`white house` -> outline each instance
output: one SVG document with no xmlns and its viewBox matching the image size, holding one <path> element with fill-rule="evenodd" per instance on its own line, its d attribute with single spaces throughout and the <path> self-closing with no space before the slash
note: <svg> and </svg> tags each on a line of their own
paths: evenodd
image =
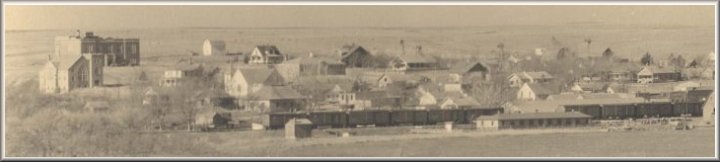
<svg viewBox="0 0 720 162">
<path fill-rule="evenodd" d="M 204 56 L 217 55 L 223 55 L 227 54 L 225 41 L 221 40 L 212 40 L 206 39 L 203 44 L 203 54 Z"/>
<path fill-rule="evenodd" d="M 285 82 L 281 75 L 275 69 L 263 68 L 239 68 L 231 71 L 231 72 L 224 75 L 224 79 L 225 91 L 230 95 L 236 97 L 246 97 L 251 91 L 251 89 L 256 89 L 265 85 L 280 85 Z"/>
<path fill-rule="evenodd" d="M 520 89 L 518 90 L 517 97 L 518 100 L 542 100 L 546 99 L 549 95 L 557 93 L 554 88 L 550 87 L 546 87 L 550 85 L 547 85 L 528 83 L 524 83 Z"/>
<path fill-rule="evenodd" d="M 283 62 L 287 60 L 287 57 L 281 53 L 279 49 L 276 46 L 272 45 L 259 45 L 251 52 L 249 63 L 258 64 L 278 64 Z"/>
</svg>

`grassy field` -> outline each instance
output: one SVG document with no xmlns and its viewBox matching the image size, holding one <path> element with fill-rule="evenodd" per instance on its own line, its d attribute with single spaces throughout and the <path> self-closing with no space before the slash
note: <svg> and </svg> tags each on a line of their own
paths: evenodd
<svg viewBox="0 0 720 162">
<path fill-rule="evenodd" d="M 692 131 L 678 131 L 668 130 L 637 132 L 603 132 L 581 133 L 559 133 L 524 135 L 479 136 L 475 137 L 470 136 L 439 138 L 429 138 L 368 142 L 331 145 L 317 145 L 301 147 L 292 147 L 284 146 L 292 144 L 278 144 L 265 147 L 258 147 L 240 152 L 233 152 L 228 148 L 221 156 L 279 156 L 302 157 L 444 157 L 579 157 L 708 157 L 714 155 L 714 134 L 712 129 L 697 129 Z"/>
<path fill-rule="evenodd" d="M 214 132 L 210 133 L 170 133 L 168 138 L 176 139 L 191 138 L 208 150 L 201 152 L 194 152 L 190 155 L 180 152 L 167 152 L 171 156 L 230 157 L 710 157 L 714 155 L 714 131 L 710 128 L 700 128 L 689 131 L 677 131 L 669 129 L 646 131 L 622 132 L 607 132 L 600 129 L 587 128 L 573 129 L 510 130 L 495 132 L 469 131 L 450 133 L 413 134 L 407 132 L 407 128 L 381 129 L 370 128 L 365 130 L 360 128 L 361 135 L 344 138 L 331 136 L 322 131 L 314 130 L 312 139 L 292 140 L 283 139 L 283 130 L 271 131 Z M 378 130 L 389 130 L 394 132 L 375 135 Z"/>
</svg>

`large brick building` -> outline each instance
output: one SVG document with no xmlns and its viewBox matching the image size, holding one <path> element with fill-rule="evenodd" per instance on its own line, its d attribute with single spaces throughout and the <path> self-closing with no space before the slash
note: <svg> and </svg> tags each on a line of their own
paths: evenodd
<svg viewBox="0 0 720 162">
<path fill-rule="evenodd" d="M 83 53 L 95 53 L 104 55 L 104 64 L 108 66 L 136 66 L 140 64 L 140 58 L 139 39 L 135 38 L 113 38 L 107 37 L 105 38 L 94 35 L 93 32 L 87 32 L 82 36 L 79 30 L 76 35 L 68 36 L 59 36 L 55 38 L 55 52 L 49 56 L 50 61 L 55 61 L 70 57 L 76 57 Z"/>
</svg>

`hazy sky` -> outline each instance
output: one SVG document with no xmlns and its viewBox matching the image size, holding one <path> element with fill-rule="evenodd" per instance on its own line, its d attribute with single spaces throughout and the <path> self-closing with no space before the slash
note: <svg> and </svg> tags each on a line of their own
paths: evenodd
<svg viewBox="0 0 720 162">
<path fill-rule="evenodd" d="M 644 24 L 710 26 L 714 26 L 714 6 L 639 6 L 634 6 L 5 6 L 6 29 L 108 29 L 188 27 L 192 26 L 211 27 L 372 27 L 443 27 L 448 26 L 459 27 L 468 26 L 533 24 L 548 25 L 585 22 L 601 22 L 607 24 Z"/>
</svg>

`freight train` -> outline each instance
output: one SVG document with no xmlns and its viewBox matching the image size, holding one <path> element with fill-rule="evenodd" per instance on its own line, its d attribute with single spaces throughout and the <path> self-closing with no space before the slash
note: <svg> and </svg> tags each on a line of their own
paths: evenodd
<svg viewBox="0 0 720 162">
<path fill-rule="evenodd" d="M 651 117 L 679 117 L 685 114 L 692 116 L 702 116 L 703 110 L 704 102 L 677 102 L 673 103 L 669 102 L 657 102 L 653 103 L 645 103 L 623 104 L 608 104 L 600 105 L 596 104 L 586 105 L 565 105 L 564 108 L 566 112 L 573 111 L 581 112 L 585 114 L 593 116 L 594 119 L 620 119 L 635 118 L 633 119 Z"/>
<path fill-rule="evenodd" d="M 293 118 L 306 118 L 312 121 L 315 127 L 321 127 L 344 128 L 361 126 L 365 125 L 382 126 L 413 125 L 428 125 L 451 121 L 456 123 L 463 124 L 471 123 L 475 117 L 483 115 L 492 115 L 502 113 L 503 107 L 492 107 L 490 108 L 462 109 L 451 109 L 443 110 L 439 109 L 433 110 L 370 110 L 356 111 L 316 112 L 273 113 L 267 114 L 264 118 L 263 125 L 270 129 L 278 129 L 283 128 L 286 122 Z"/>
</svg>

